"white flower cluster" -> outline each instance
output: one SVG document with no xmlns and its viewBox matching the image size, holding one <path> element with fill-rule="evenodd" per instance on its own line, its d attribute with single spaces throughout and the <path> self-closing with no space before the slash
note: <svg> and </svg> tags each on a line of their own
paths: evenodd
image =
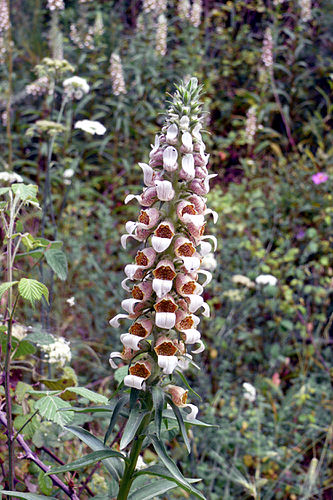
<svg viewBox="0 0 333 500">
<path fill-rule="evenodd" d="M 190 20 L 191 24 L 195 27 L 199 27 L 201 21 L 202 9 L 202 0 L 194 0 L 193 3 L 191 12 L 190 16 Z"/>
<path fill-rule="evenodd" d="M 25 90 L 26 94 L 34 96 L 39 96 L 43 95 L 49 91 L 50 84 L 49 80 L 47 76 L 42 76 L 35 81 L 25 87 Z"/>
<path fill-rule="evenodd" d="M 59 337 L 54 343 L 40 346 L 42 350 L 46 355 L 47 361 L 52 364 L 58 363 L 60 366 L 64 366 L 66 363 L 71 361 L 71 355 L 70 344 L 64 337 Z"/>
<path fill-rule="evenodd" d="M 9 12 L 7 2 L 7 0 L 0 0 L 0 33 L 8 31 L 10 24 Z"/>
<path fill-rule="evenodd" d="M 255 401 L 256 397 L 256 390 L 254 386 L 252 384 L 245 382 L 244 384 L 243 382 L 244 395 L 244 399 L 248 400 L 248 401 L 253 403 Z"/>
<path fill-rule="evenodd" d="M 73 43 L 81 49 L 86 49 L 93 50 L 95 47 L 94 40 L 95 30 L 94 32 L 94 27 L 89 27 L 87 32 L 84 34 L 79 32 L 78 28 L 77 27 L 73 22 L 70 26 L 70 32 L 69 36 Z"/>
<path fill-rule="evenodd" d="M 76 121 L 74 128 L 79 129 L 92 135 L 102 135 L 106 132 L 106 128 L 101 123 L 97 121 L 87 120 Z"/>
<path fill-rule="evenodd" d="M 253 144 L 254 137 L 257 129 L 257 124 L 256 109 L 254 106 L 250 107 L 247 113 L 246 126 L 245 130 L 246 140 L 248 144 Z"/>
<path fill-rule="evenodd" d="M 161 14 L 158 18 L 157 28 L 156 33 L 156 47 L 155 47 L 157 54 L 162 55 L 160 56 L 165 56 L 165 55 L 167 51 L 167 20 L 165 16 L 166 15 Z"/>
<path fill-rule="evenodd" d="M 80 100 L 84 95 L 88 93 L 90 88 L 89 85 L 85 79 L 78 76 L 75 76 L 68 78 L 63 81 L 63 85 L 65 94 L 69 99 L 73 99 Z"/>
<path fill-rule="evenodd" d="M 158 4 L 158 0 L 144 0 L 142 8 L 145 13 L 149 13 L 157 9 Z"/>
<path fill-rule="evenodd" d="M 262 60 L 264 64 L 266 67 L 271 69 L 273 66 L 273 41 L 272 36 L 271 29 L 268 27 L 265 32 L 263 43 L 262 56 Z"/>
<path fill-rule="evenodd" d="M 264 275 L 259 275 L 255 280 L 257 284 L 262 285 L 276 286 L 277 282 L 278 281 L 276 277 L 270 274 L 262 274 Z"/>
<path fill-rule="evenodd" d="M 11 183 L 22 183 L 23 181 L 22 177 L 14 172 L 10 172 L 4 171 L 2 172 L 0 172 L 0 180 Z"/>
<path fill-rule="evenodd" d="M 64 10 L 65 7 L 64 2 L 63 0 L 48 0 L 48 8 L 51 12 L 53 11 L 60 10 Z"/>
<path fill-rule="evenodd" d="M 185 20 L 189 19 L 190 15 L 190 6 L 191 8 L 190 1 L 188 0 L 179 0 L 177 7 L 177 13 L 179 17 L 181 20 Z"/>
<path fill-rule="evenodd" d="M 312 12 L 311 7 L 312 9 L 311 0 L 299 0 L 299 5 L 301 9 L 301 19 L 304 23 L 310 21 L 312 18 Z"/>
<path fill-rule="evenodd" d="M 110 59 L 110 73 L 112 85 L 112 90 L 114 95 L 118 96 L 121 94 L 127 94 L 126 90 L 123 71 L 121 60 L 120 56 L 116 53 L 112 53 Z"/>
</svg>

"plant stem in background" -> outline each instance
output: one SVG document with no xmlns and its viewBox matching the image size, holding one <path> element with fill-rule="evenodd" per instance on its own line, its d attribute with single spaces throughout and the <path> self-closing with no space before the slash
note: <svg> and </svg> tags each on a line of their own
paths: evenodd
<svg viewBox="0 0 333 500">
<path fill-rule="evenodd" d="M 7 46 L 8 50 L 7 52 L 8 74 L 7 102 L 6 111 L 6 127 L 8 147 L 8 168 L 11 172 L 13 168 L 12 149 L 11 123 L 11 111 L 12 89 L 12 78 L 13 72 L 12 51 L 12 47 L 11 26 L 10 21 L 8 25 L 7 36 Z M 10 12 L 10 0 L 7 0 L 7 4 L 8 12 Z"/>
</svg>

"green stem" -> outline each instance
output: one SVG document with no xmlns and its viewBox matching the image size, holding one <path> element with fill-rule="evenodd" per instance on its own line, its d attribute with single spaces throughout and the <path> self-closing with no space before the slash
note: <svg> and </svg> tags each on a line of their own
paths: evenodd
<svg viewBox="0 0 333 500">
<path fill-rule="evenodd" d="M 138 458 L 142 448 L 142 444 L 144 440 L 145 436 L 145 431 L 148 426 L 150 422 L 151 416 L 151 412 L 149 412 L 143 420 L 138 430 L 137 435 L 134 439 L 131 450 L 128 462 L 126 464 L 124 474 L 120 482 L 119 486 L 119 490 L 117 500 L 127 500 L 130 489 L 132 484 L 134 480 L 134 474 Z M 150 409 L 152 409 L 152 401 L 150 404 Z"/>
<path fill-rule="evenodd" d="M 12 287 L 10 287 L 8 293 L 8 309 L 9 317 L 8 321 L 6 351 L 4 373 L 5 371 L 5 396 L 6 406 L 7 428 L 8 460 L 8 488 L 13 491 L 14 487 L 14 449 L 12 411 L 12 404 L 10 390 L 10 368 L 12 343 L 13 299 Z M 8 226 L 7 241 L 7 281 L 12 283 L 13 279 L 12 245 L 12 239 L 14 224 L 14 211 L 15 209 L 13 200 L 11 195 L 10 200 L 10 218 Z"/>
<path fill-rule="evenodd" d="M 8 76 L 7 101 L 6 112 L 6 119 L 7 121 L 6 128 L 8 147 L 8 166 L 10 171 L 14 170 L 13 169 L 13 151 L 12 146 L 11 123 L 11 111 L 12 89 L 13 67 L 13 58 L 12 53 L 13 49 L 12 44 L 12 39 L 11 26 L 9 22 L 9 26 L 7 32 L 7 48 Z M 7 5 L 8 11 L 10 14 L 10 0 L 7 0 Z"/>
</svg>

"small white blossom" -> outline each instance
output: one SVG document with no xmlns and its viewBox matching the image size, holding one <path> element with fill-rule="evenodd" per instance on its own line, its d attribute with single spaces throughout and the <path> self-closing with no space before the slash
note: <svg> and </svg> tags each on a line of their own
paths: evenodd
<svg viewBox="0 0 333 500">
<path fill-rule="evenodd" d="M 0 33 L 8 31 L 8 30 L 10 26 L 10 21 L 7 0 L 0 0 Z"/>
<path fill-rule="evenodd" d="M 211 271 L 215 270 L 217 266 L 217 262 L 215 258 L 213 253 L 209 253 L 203 258 L 201 264 L 201 268 L 206 270 Z"/>
<path fill-rule="evenodd" d="M 276 277 L 270 274 L 262 274 L 264 275 L 259 275 L 255 280 L 257 284 L 261 285 L 265 285 L 276 286 L 277 282 L 278 281 Z"/>
<path fill-rule="evenodd" d="M 110 59 L 110 73 L 112 85 L 112 89 L 113 93 L 117 96 L 121 94 L 126 94 L 126 88 L 124 78 L 123 69 L 120 56 L 116 53 L 112 53 Z"/>
<path fill-rule="evenodd" d="M 271 29 L 268 27 L 265 32 L 263 43 L 262 54 L 262 60 L 265 66 L 270 69 L 273 67 L 273 41 L 272 36 Z"/>
<path fill-rule="evenodd" d="M 25 92 L 29 95 L 36 96 L 40 96 L 48 92 L 50 86 L 50 82 L 47 76 L 42 76 L 35 81 L 25 87 Z"/>
<path fill-rule="evenodd" d="M 191 8 L 190 1 L 188 0 L 179 0 L 178 3 L 177 9 L 177 13 L 179 17 L 181 20 L 185 20 L 189 19 L 190 15 L 190 6 Z"/>
<path fill-rule="evenodd" d="M 2 172 L 0 172 L 0 180 L 2 180 L 11 183 L 21 183 L 23 182 L 23 178 L 19 175 L 14 172 L 10 172 L 4 171 Z"/>
<path fill-rule="evenodd" d="M 60 10 L 64 10 L 65 7 L 64 2 L 63 0 L 48 0 L 48 9 L 51 11 Z"/>
<path fill-rule="evenodd" d="M 246 140 L 248 144 L 253 144 L 254 137 L 256 132 L 257 126 L 256 108 L 254 106 L 250 107 L 247 113 L 246 126 L 245 132 Z"/>
<path fill-rule="evenodd" d="M 54 343 L 40 346 L 43 351 L 46 355 L 47 361 L 52 364 L 58 363 L 60 366 L 64 366 L 66 362 L 71 362 L 71 355 L 70 344 L 64 337 L 59 337 Z"/>
<path fill-rule="evenodd" d="M 246 276 L 236 274 L 238 275 L 233 275 L 231 279 L 233 283 L 243 285 L 249 288 L 254 288 L 255 284 Z"/>
<path fill-rule="evenodd" d="M 166 55 L 167 49 L 167 21 L 166 16 L 162 14 L 158 17 L 158 21 L 156 33 L 156 52 L 162 56 Z"/>
<path fill-rule="evenodd" d="M 78 100 L 82 98 L 84 94 L 88 94 L 90 87 L 85 79 L 78 76 L 73 76 L 63 81 L 63 85 L 65 94 L 68 98 L 72 99 L 74 98 Z"/>
<path fill-rule="evenodd" d="M 252 384 L 245 382 L 244 384 L 243 382 L 244 395 L 244 399 L 245 399 L 251 402 L 254 402 L 256 398 L 256 390 L 254 386 Z"/>
<path fill-rule="evenodd" d="M 73 307 L 75 304 L 75 296 L 73 296 L 69 298 L 65 301 L 70 305 L 68 306 Z"/>
<path fill-rule="evenodd" d="M 191 24 L 195 27 L 199 27 L 201 21 L 202 9 L 202 0 L 194 0 L 193 3 L 191 12 L 190 17 Z"/>
<path fill-rule="evenodd" d="M 74 128 L 82 130 L 90 134 L 95 135 L 104 135 L 106 131 L 106 128 L 101 123 L 97 121 L 87 120 L 83 120 L 76 122 Z"/>
</svg>

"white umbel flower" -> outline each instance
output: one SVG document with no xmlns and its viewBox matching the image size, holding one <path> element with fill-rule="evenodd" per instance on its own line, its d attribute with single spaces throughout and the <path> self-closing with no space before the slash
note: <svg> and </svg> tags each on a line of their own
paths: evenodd
<svg viewBox="0 0 333 500">
<path fill-rule="evenodd" d="M 265 285 L 276 286 L 277 282 L 278 281 L 276 277 L 270 274 L 262 274 L 264 275 L 259 275 L 255 280 L 257 284 L 261 285 Z"/>
<path fill-rule="evenodd" d="M 59 364 L 60 366 L 64 366 L 66 362 L 71 362 L 71 355 L 70 344 L 64 337 L 59 337 L 54 343 L 46 345 L 40 346 L 43 351 L 46 355 L 47 361 L 52 364 Z"/>
<path fill-rule="evenodd" d="M 244 399 L 248 400 L 248 401 L 253 403 L 255 401 L 256 397 L 256 390 L 254 386 L 252 384 L 245 382 L 244 384 L 243 382 L 244 395 Z"/>
<path fill-rule="evenodd" d="M 22 177 L 14 172 L 10 172 L 4 171 L 2 172 L 0 172 L 0 180 L 11 183 L 22 183 L 23 181 Z"/>
<path fill-rule="evenodd" d="M 106 128 L 101 123 L 97 121 L 87 120 L 83 120 L 76 122 L 74 127 L 75 129 L 79 129 L 93 135 L 104 135 L 106 131 Z"/>
<path fill-rule="evenodd" d="M 90 88 L 89 85 L 85 79 L 78 76 L 75 76 L 68 78 L 63 81 L 63 85 L 65 94 L 68 98 L 72 99 L 74 98 L 78 100 L 82 98 L 86 94 L 88 93 Z"/>
<path fill-rule="evenodd" d="M 112 85 L 112 90 L 114 95 L 118 96 L 121 94 L 127 94 L 124 78 L 123 69 L 120 56 L 116 53 L 112 53 L 110 59 L 110 73 Z"/>
</svg>

